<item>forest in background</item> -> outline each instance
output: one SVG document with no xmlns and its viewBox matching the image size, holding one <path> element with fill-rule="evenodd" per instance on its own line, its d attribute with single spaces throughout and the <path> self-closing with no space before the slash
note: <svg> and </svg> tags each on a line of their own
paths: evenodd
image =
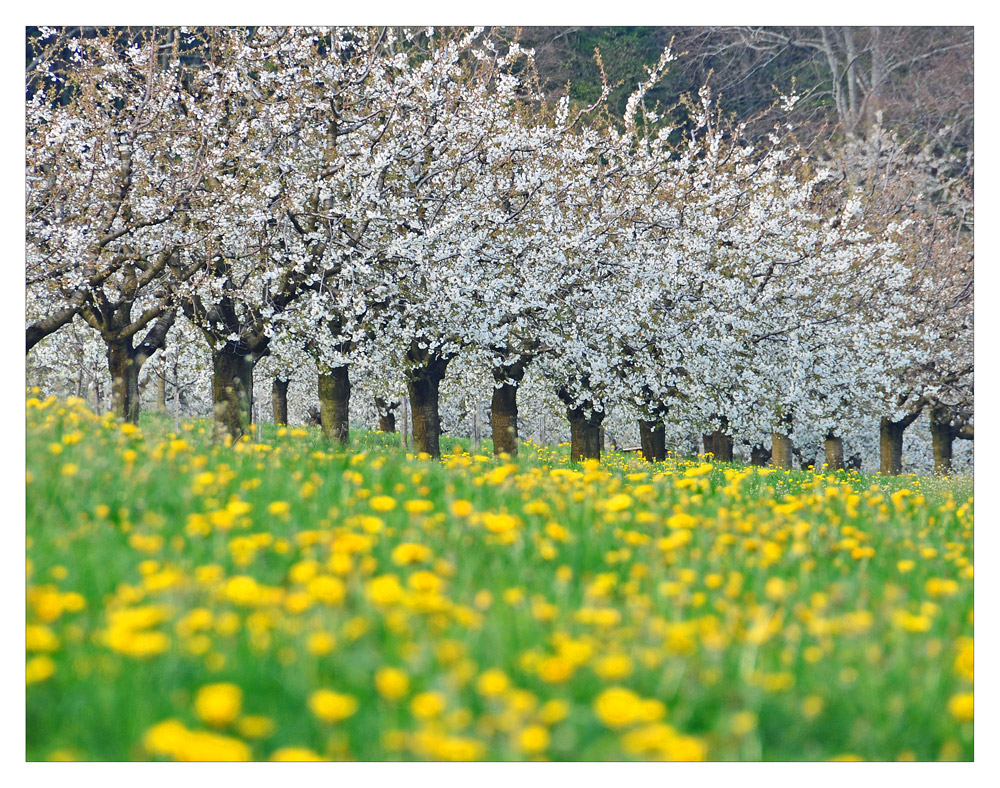
<svg viewBox="0 0 1000 788">
<path fill-rule="evenodd" d="M 974 150 L 974 32 L 972 27 L 537 27 L 521 28 L 521 44 L 533 48 L 542 88 L 553 97 L 564 93 L 568 82 L 571 100 L 592 103 L 600 94 L 603 83 L 593 55 L 598 49 L 613 93 L 608 102 L 613 114 L 620 116 L 629 95 L 646 77 L 646 69 L 669 44 L 680 57 L 648 96 L 649 102 L 660 101 L 663 109 L 673 106 L 674 97 L 687 93 L 695 94 L 704 83 L 710 85 L 720 106 L 745 121 L 763 115 L 792 85 L 802 97 L 793 116 L 803 139 L 829 140 L 863 129 L 881 111 L 886 126 L 907 137 L 922 139 L 939 136 L 951 154 Z"/>
</svg>

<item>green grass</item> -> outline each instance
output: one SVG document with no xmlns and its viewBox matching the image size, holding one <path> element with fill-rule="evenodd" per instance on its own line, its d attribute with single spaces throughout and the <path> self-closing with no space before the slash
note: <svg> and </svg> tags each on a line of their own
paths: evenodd
<svg viewBox="0 0 1000 788">
<path fill-rule="evenodd" d="M 816 760 L 850 755 L 872 760 L 973 758 L 972 726 L 960 707 L 971 684 L 973 513 L 971 481 L 753 470 L 683 458 L 649 466 L 633 455 L 607 454 L 600 467 L 569 464 L 566 447 L 523 447 L 516 462 L 460 453 L 469 443 L 445 437 L 441 463 L 413 457 L 399 446 L 398 436 L 357 431 L 349 451 L 327 446 L 316 429 L 284 431 L 265 425 L 260 444 L 215 447 L 207 423 L 188 424 L 175 436 L 170 421 L 147 415 L 136 435 L 71 403 L 29 401 L 27 453 L 28 625 L 54 634 L 58 647 L 28 653 L 40 673 L 54 672 L 27 687 L 27 757 L 108 760 L 219 756 L 218 741 L 193 736 L 165 749 L 143 737 L 165 719 L 246 742 L 249 758 L 264 759 L 284 747 L 303 747 L 325 757 L 365 760 L 462 758 L 567 760 L 657 758 Z M 231 683 L 243 690 L 240 714 L 268 716 L 274 731 L 260 739 L 242 736 L 238 719 L 214 727 L 200 720 L 193 701 L 200 687 Z M 308 700 L 320 688 L 355 698 L 358 710 L 338 723 L 317 719 Z M 406 672 L 410 688 L 398 700 L 378 695 L 372 677 L 387 665 Z M 156 614 L 146 627 L 115 627 L 117 611 L 151 610 Z M 410 702 L 422 692 L 441 698 L 442 714 L 422 719 Z M 403 591 L 382 599 L 371 582 L 395 574 Z M 492 695 L 479 678 L 490 669 L 502 671 L 508 684 Z M 421 545 L 429 554 L 401 564 L 400 544 Z M 334 637 L 330 653 L 314 653 L 317 632 Z M 150 654 L 138 653 L 148 633 L 163 633 Z M 429 501 L 430 512 L 407 512 L 406 501 Z M 389 512 L 372 507 L 377 495 L 397 502 Z M 191 626 L 194 610 L 206 610 L 206 629 Z M 234 577 L 257 583 L 241 595 Z"/>
</svg>

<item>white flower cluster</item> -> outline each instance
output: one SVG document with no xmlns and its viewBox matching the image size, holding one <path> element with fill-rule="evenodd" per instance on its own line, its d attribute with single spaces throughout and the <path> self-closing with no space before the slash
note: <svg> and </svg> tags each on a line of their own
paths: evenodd
<svg viewBox="0 0 1000 788">
<path fill-rule="evenodd" d="M 293 380 L 348 367 L 366 418 L 377 395 L 393 401 L 422 370 L 449 368 L 447 430 L 472 429 L 495 388 L 520 386 L 533 400 L 521 416 L 554 420 L 555 408 L 574 408 L 627 436 L 635 419 L 666 423 L 668 439 L 680 448 L 717 429 L 730 433 L 745 453 L 784 433 L 802 447 L 869 434 L 882 418 L 899 421 L 935 402 L 972 424 L 971 252 L 963 268 L 964 228 L 971 227 L 971 199 L 958 232 L 945 233 L 913 207 L 933 184 L 910 182 L 911 193 L 871 198 L 881 176 L 930 171 L 881 130 L 819 162 L 804 155 L 782 124 L 752 145 L 743 126 L 724 122 L 705 88 L 682 128 L 671 127 L 643 101 L 675 56 L 666 50 L 615 124 L 600 106 L 574 109 L 568 98 L 546 104 L 532 80 L 532 53 L 478 28 L 461 33 L 367 28 L 260 28 L 110 31 L 69 43 L 58 29 L 42 28 L 27 82 L 26 219 L 28 348 L 68 323 L 74 327 L 39 345 L 47 368 L 79 364 L 79 314 L 109 346 L 132 338 L 169 315 L 169 334 L 154 347 L 156 370 L 194 381 L 194 368 L 224 376 L 226 356 L 239 357 L 260 374 Z"/>
</svg>

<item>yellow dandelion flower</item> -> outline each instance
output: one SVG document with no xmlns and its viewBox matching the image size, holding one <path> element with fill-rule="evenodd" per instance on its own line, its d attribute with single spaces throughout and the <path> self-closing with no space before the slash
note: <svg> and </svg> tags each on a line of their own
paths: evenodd
<svg viewBox="0 0 1000 788">
<path fill-rule="evenodd" d="M 632 661 L 627 655 L 621 654 L 611 654 L 597 660 L 594 664 L 594 671 L 601 678 L 606 681 L 617 681 L 626 678 L 632 673 L 633 667 Z"/>
<path fill-rule="evenodd" d="M 598 718 L 607 726 L 613 728 L 619 728 L 624 727 L 636 721 L 639 717 L 642 699 L 632 691 L 621 687 L 612 687 L 603 691 L 594 701 L 594 710 Z"/>
<path fill-rule="evenodd" d="M 308 748 L 296 747 L 285 747 L 277 750 L 271 754 L 269 760 L 273 762 L 318 762 L 328 760 Z"/>
<path fill-rule="evenodd" d="M 974 715 L 974 694 L 970 692 L 955 694 L 949 701 L 948 706 L 949 711 L 954 718 L 961 722 L 973 721 Z"/>
<path fill-rule="evenodd" d="M 201 687 L 197 692 L 194 701 L 194 710 L 199 719 L 206 724 L 216 727 L 223 727 L 234 721 L 239 715 L 242 705 L 243 691 L 237 686 L 231 683 L 219 683 Z"/>
<path fill-rule="evenodd" d="M 50 678 L 56 672 L 56 664 L 49 656 L 41 655 L 28 660 L 26 664 L 26 685 L 42 682 Z"/>
<path fill-rule="evenodd" d="M 358 701 L 352 696 L 325 689 L 321 689 L 312 693 L 308 700 L 309 708 L 316 717 L 325 723 L 335 723 L 348 718 L 354 714 L 359 707 Z"/>
<path fill-rule="evenodd" d="M 477 689 L 480 694 L 486 697 L 497 697 L 503 694 L 507 690 L 510 685 L 510 681 L 504 672 L 497 669 L 491 669 L 482 673 L 477 681 Z"/>
<path fill-rule="evenodd" d="M 964 638 L 960 640 L 960 649 L 954 663 L 954 672 L 962 678 L 970 682 L 974 680 L 974 644 L 972 638 Z"/>
<path fill-rule="evenodd" d="M 409 679 L 406 673 L 398 668 L 386 667 L 379 669 L 375 675 L 375 686 L 380 696 L 387 700 L 392 701 L 398 700 L 406 695 L 409 690 Z"/>
<path fill-rule="evenodd" d="M 632 504 L 633 500 L 628 494 L 623 493 L 619 493 L 604 502 L 604 509 L 611 512 L 615 512 L 622 511 L 629 508 Z"/>
<path fill-rule="evenodd" d="M 539 710 L 537 715 L 539 720 L 546 725 L 553 725 L 565 719 L 569 716 L 570 710 L 569 704 L 565 701 L 561 699 L 553 699 L 543 704 Z"/>
<path fill-rule="evenodd" d="M 399 581 L 399 578 L 395 575 L 390 574 L 377 577 L 368 582 L 367 593 L 370 599 L 377 605 L 390 605 L 400 601 L 404 596 L 405 592 Z"/>
<path fill-rule="evenodd" d="M 550 735 L 547 729 L 540 725 L 531 725 L 521 730 L 517 737 L 517 744 L 520 750 L 527 754 L 536 754 L 542 752 L 547 749 L 550 743 Z"/>
<path fill-rule="evenodd" d="M 802 714 L 808 719 L 813 719 L 821 713 L 824 707 L 824 701 L 819 695 L 810 695 L 802 702 Z"/>
<path fill-rule="evenodd" d="M 388 512 L 394 509 L 397 504 L 393 498 L 385 495 L 377 495 L 369 499 L 369 506 L 377 512 Z"/>
<path fill-rule="evenodd" d="M 336 605 L 342 602 L 346 595 L 346 587 L 343 581 L 336 577 L 328 575 L 321 575 L 314 578 L 307 583 L 306 590 L 314 598 L 325 604 Z"/>
<path fill-rule="evenodd" d="M 425 499 L 415 499 L 404 502 L 403 507 L 406 512 L 410 514 L 423 514 L 431 512 L 434 508 L 434 504 L 432 501 Z"/>
<path fill-rule="evenodd" d="M 452 514 L 457 517 L 468 517 L 473 512 L 474 508 L 472 503 L 466 500 L 456 500 L 451 503 L 450 509 Z"/>
<path fill-rule="evenodd" d="M 269 717 L 261 715 L 248 715 L 239 718 L 236 722 L 236 729 L 241 737 L 249 739 L 263 739 L 272 736 L 275 731 L 276 727 L 274 720 Z"/>
<path fill-rule="evenodd" d="M 404 566 L 416 563 L 429 561 L 433 555 L 432 551 L 424 545 L 413 543 L 401 543 L 394 548 L 391 555 L 391 559 L 397 566 Z"/>
<path fill-rule="evenodd" d="M 331 634 L 327 632 L 314 632 L 307 637 L 306 644 L 307 651 L 311 654 L 317 656 L 326 656 L 333 652 L 336 646 L 336 638 Z"/>
<path fill-rule="evenodd" d="M 33 652 L 50 652 L 59 649 L 59 640 L 49 627 L 38 625 L 28 625 L 26 628 L 26 650 Z"/>
<path fill-rule="evenodd" d="M 445 699 L 439 692 L 425 692 L 417 695 L 411 701 L 410 707 L 413 714 L 419 719 L 425 720 L 432 719 L 440 715 L 443 711 L 445 707 Z"/>
</svg>

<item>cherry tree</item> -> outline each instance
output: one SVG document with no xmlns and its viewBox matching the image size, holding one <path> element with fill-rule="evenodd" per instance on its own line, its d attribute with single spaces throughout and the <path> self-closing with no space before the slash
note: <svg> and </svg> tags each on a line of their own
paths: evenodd
<svg viewBox="0 0 1000 788">
<path fill-rule="evenodd" d="M 344 280 L 356 284 L 352 253 L 367 222 L 364 208 L 370 183 L 382 168 L 372 150 L 391 102 L 377 87 L 384 74 L 383 34 L 368 28 L 258 28 L 250 41 L 248 31 L 231 31 L 239 39 L 233 45 L 239 58 L 230 67 L 227 85 L 234 108 L 228 128 L 244 148 L 240 157 L 229 161 L 216 179 L 225 197 L 206 220 L 213 231 L 203 250 L 204 264 L 191 280 L 182 300 L 186 314 L 200 325 L 213 346 L 213 385 L 217 422 L 233 437 L 243 434 L 250 411 L 253 367 L 269 350 L 270 342 L 281 328 L 281 316 L 307 292 L 335 294 L 337 298 L 356 297 L 359 289 L 342 287 Z M 341 319 L 335 310 L 326 310 L 328 325 Z"/>
<path fill-rule="evenodd" d="M 28 305 L 27 349 L 80 314 L 105 341 L 117 414 L 134 422 L 138 417 L 138 376 L 143 363 L 160 348 L 175 317 L 171 300 L 172 286 L 192 273 L 178 263 L 178 251 L 198 240 L 188 220 L 203 197 L 204 178 L 225 156 L 228 149 L 211 135 L 221 104 L 190 52 L 181 57 L 180 42 L 170 29 L 113 29 L 78 38 L 50 28 L 42 28 L 32 44 L 36 53 L 27 71 L 26 146 L 26 224 Z"/>
<path fill-rule="evenodd" d="M 936 141 L 908 142 L 877 123 L 863 135 L 857 135 L 829 153 L 829 165 L 868 195 L 862 208 L 875 224 L 897 223 L 906 227 L 899 247 L 907 265 L 908 278 L 895 289 L 898 306 L 876 344 L 878 363 L 885 371 L 878 383 L 878 397 L 871 414 L 880 422 L 880 471 L 898 475 L 902 470 L 904 432 L 928 408 L 931 412 L 930 423 L 935 445 L 935 464 L 939 473 L 948 473 L 952 441 L 957 437 L 972 439 L 974 255 L 972 245 L 973 208 L 970 187 L 971 157 L 957 157 L 936 145 Z"/>
<path fill-rule="evenodd" d="M 513 68 L 531 57 L 515 44 L 500 45 L 478 28 L 460 38 L 429 45 L 429 55 L 405 81 L 410 84 L 396 110 L 399 120 L 392 130 L 399 152 L 384 182 L 387 186 L 382 219 L 386 241 L 379 254 L 382 274 L 375 291 L 386 296 L 386 305 L 373 316 L 377 341 L 389 344 L 391 356 L 404 368 L 417 447 L 433 456 L 439 452 L 440 421 L 439 406 L 440 387 L 450 362 L 465 348 L 489 348 L 495 344 L 497 325 L 510 326 L 509 313 L 519 294 L 512 289 L 512 278 L 526 279 L 520 266 L 538 243 L 524 228 L 529 219 L 539 221 L 536 207 L 544 202 L 540 192 L 550 187 L 545 179 L 552 171 L 544 151 L 559 133 L 558 127 L 533 120 L 526 103 L 536 100 L 529 81 L 517 78 Z M 516 436 L 507 410 L 507 426 L 494 434 L 501 438 L 499 451 L 516 451 Z M 495 408 L 495 420 L 502 418 L 503 408 Z M 500 359 L 494 367 L 509 367 Z"/>
</svg>

